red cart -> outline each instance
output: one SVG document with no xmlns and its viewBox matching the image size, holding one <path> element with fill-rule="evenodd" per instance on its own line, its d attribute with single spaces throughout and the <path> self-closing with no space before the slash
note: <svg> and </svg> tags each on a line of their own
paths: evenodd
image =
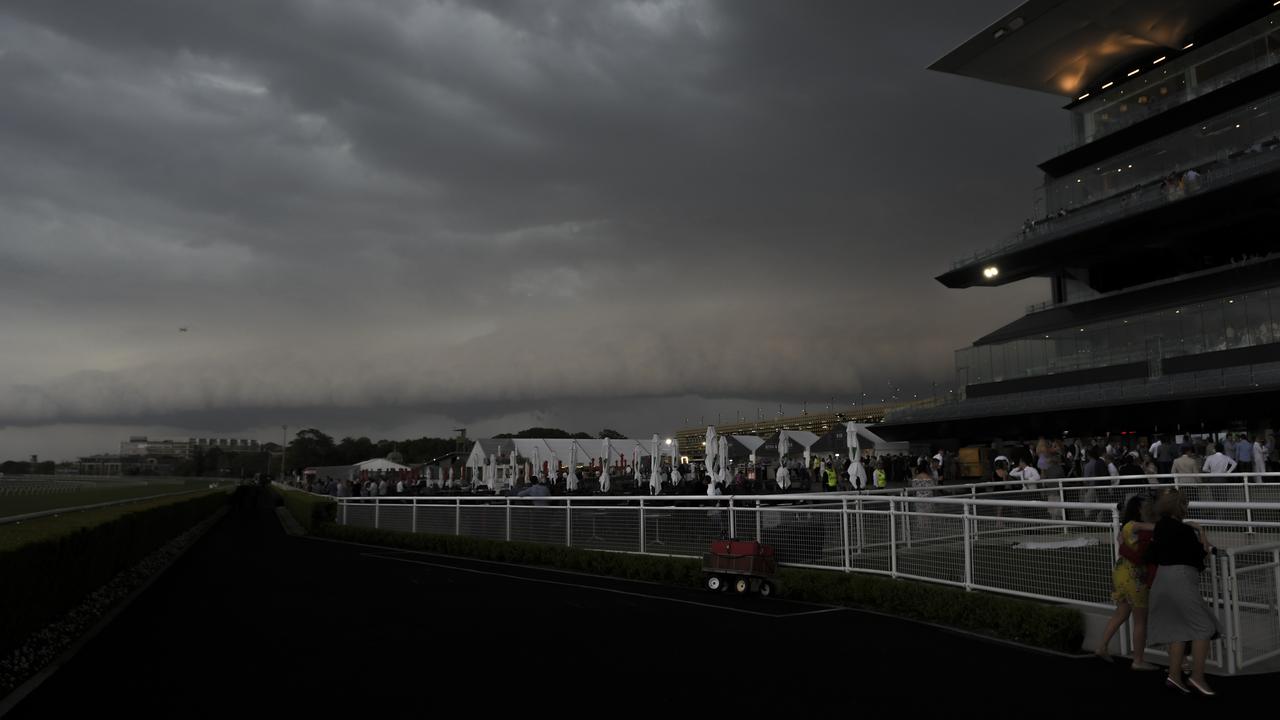
<svg viewBox="0 0 1280 720">
<path fill-rule="evenodd" d="M 704 554 L 702 567 L 705 578 L 705 586 L 711 591 L 724 591 L 731 587 L 738 593 L 758 592 L 763 597 L 771 596 L 776 589 L 777 562 L 773 548 L 754 541 L 718 540 L 711 543 L 710 552 Z"/>
</svg>

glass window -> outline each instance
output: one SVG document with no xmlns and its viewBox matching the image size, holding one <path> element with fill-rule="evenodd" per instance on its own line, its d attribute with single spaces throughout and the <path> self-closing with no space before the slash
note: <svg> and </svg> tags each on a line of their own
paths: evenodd
<svg viewBox="0 0 1280 720">
<path fill-rule="evenodd" d="M 1243 297 L 1227 298 L 1223 305 L 1224 325 L 1224 333 L 1228 347 L 1243 347 L 1250 344 L 1246 307 L 1246 299 Z"/>
<path fill-rule="evenodd" d="M 1272 331 L 1272 317 L 1269 298 L 1267 291 L 1258 291 L 1249 294 L 1246 299 L 1246 307 L 1252 344 L 1266 344 L 1274 341 Z"/>
<path fill-rule="evenodd" d="M 1197 84 L 1206 84 L 1214 79 L 1226 75 L 1237 68 L 1248 63 L 1254 59 L 1264 57 L 1267 51 L 1266 42 L 1262 37 L 1202 63 L 1196 67 Z"/>
<path fill-rule="evenodd" d="M 1227 345 L 1221 300 L 1203 304 L 1201 314 L 1204 351 L 1210 352 L 1227 349 Z"/>
<path fill-rule="evenodd" d="M 1193 354 L 1203 352 L 1206 346 L 1203 329 L 1203 305 L 1196 304 L 1179 309 L 1181 314 L 1176 316 L 1180 326 L 1180 330 L 1177 330 L 1179 351 L 1184 354 Z"/>
</svg>

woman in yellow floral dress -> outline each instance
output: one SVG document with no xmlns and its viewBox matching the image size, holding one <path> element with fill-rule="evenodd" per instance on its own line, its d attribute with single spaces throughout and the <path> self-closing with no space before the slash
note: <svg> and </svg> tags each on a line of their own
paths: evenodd
<svg viewBox="0 0 1280 720">
<path fill-rule="evenodd" d="M 1108 624 L 1096 654 L 1104 660 L 1111 661 L 1109 649 L 1111 640 L 1131 614 L 1134 618 L 1133 637 L 1134 645 L 1132 670 L 1153 670 L 1157 667 L 1147 663 L 1144 656 L 1146 643 L 1148 596 L 1150 586 L 1154 578 L 1155 568 L 1144 563 L 1143 557 L 1152 537 L 1154 509 L 1151 499 L 1144 495 L 1136 495 L 1129 498 L 1125 506 L 1122 518 L 1123 524 L 1119 538 L 1120 552 L 1113 569 L 1113 600 L 1117 606 Z"/>
</svg>

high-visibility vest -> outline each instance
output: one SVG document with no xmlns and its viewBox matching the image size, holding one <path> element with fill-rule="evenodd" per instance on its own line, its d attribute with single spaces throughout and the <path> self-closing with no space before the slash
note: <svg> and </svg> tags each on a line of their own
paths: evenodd
<svg viewBox="0 0 1280 720">
<path fill-rule="evenodd" d="M 837 475 L 834 469 L 829 468 L 826 472 L 827 478 L 827 482 L 828 486 L 833 487 L 837 487 Z"/>
<path fill-rule="evenodd" d="M 884 469 L 877 468 L 874 472 L 874 481 L 877 488 L 884 488 L 887 484 L 887 477 Z"/>
</svg>

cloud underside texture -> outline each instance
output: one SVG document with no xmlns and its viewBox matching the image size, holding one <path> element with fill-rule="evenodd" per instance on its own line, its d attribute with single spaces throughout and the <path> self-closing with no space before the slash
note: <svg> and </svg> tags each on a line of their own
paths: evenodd
<svg viewBox="0 0 1280 720">
<path fill-rule="evenodd" d="M 677 397 L 825 400 L 891 384 L 921 387 L 950 380 L 952 352 L 1039 298 L 1040 286 L 954 294 L 931 280 L 954 257 L 997 241 L 1025 215 L 1034 162 L 1057 141 L 1056 101 L 928 73 L 921 69 L 1007 5 L 993 1 L 909 11 L 854 3 L 688 2 L 341 2 L 321 0 L 85 3 L 15 0 L 0 6 L 0 229 L 0 425 L 178 422 L 182 427 L 269 422 L 282 409 L 328 414 L 390 408 L 476 418 L 620 397 L 659 403 Z"/>
</svg>

